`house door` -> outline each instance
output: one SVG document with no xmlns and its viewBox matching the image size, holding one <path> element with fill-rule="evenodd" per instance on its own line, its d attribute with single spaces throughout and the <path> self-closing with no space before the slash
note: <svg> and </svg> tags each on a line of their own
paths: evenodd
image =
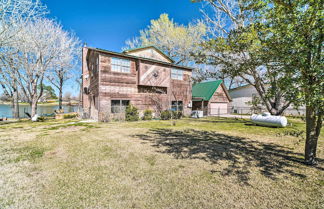
<svg viewBox="0 0 324 209">
<path fill-rule="evenodd" d="M 226 114 L 228 113 L 228 103 L 210 103 L 210 113 L 211 115 Z"/>
</svg>

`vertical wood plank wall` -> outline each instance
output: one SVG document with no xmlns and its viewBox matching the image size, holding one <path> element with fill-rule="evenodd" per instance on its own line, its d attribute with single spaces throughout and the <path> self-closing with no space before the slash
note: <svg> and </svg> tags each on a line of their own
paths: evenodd
<svg viewBox="0 0 324 209">
<path fill-rule="evenodd" d="M 111 57 L 123 58 L 124 56 L 112 55 L 88 49 L 84 49 L 83 54 L 83 86 L 89 86 L 90 94 L 83 94 L 83 105 L 84 111 L 89 113 L 90 117 L 98 120 L 102 120 L 109 115 L 111 115 L 111 100 L 130 100 L 131 104 L 137 107 L 141 112 L 147 109 L 156 110 L 156 102 L 159 102 L 163 110 L 171 108 L 171 101 L 183 101 L 184 107 L 184 114 L 189 115 L 192 109 L 187 106 L 191 100 L 191 70 L 184 70 L 184 80 L 175 80 L 171 79 L 171 66 L 144 60 L 127 58 L 131 63 L 130 73 L 113 72 L 111 69 Z M 162 87 L 167 89 L 166 94 L 158 94 L 150 92 L 149 93 L 139 92 L 139 85 L 143 87 L 147 86 L 152 87 Z M 92 69 L 88 70 L 95 62 L 99 55 L 99 64 L 97 73 L 92 73 Z M 84 78 L 88 76 L 88 80 Z"/>
</svg>

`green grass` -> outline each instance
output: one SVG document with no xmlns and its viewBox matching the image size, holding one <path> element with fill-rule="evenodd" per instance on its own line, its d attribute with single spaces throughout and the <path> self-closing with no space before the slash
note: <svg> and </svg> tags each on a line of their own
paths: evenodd
<svg viewBox="0 0 324 209">
<path fill-rule="evenodd" d="M 43 148 L 38 147 L 34 147 L 26 146 L 27 147 L 18 148 L 14 150 L 16 153 L 20 153 L 19 154 L 14 160 L 15 164 L 16 163 L 20 161 L 28 160 L 29 161 L 33 161 L 33 162 L 39 158 L 43 157 L 44 153 L 45 153 L 45 149 Z"/>
<path fill-rule="evenodd" d="M 318 157 L 321 161 L 316 168 L 303 165 L 304 133 L 305 124 L 300 119 L 291 119 L 292 125 L 286 128 L 270 128 L 252 125 L 248 120 L 217 118 L 191 119 L 187 118 L 175 121 L 150 121 L 99 123 L 82 123 L 76 120 L 46 120 L 45 122 L 33 123 L 26 121 L 0 125 L 0 208 L 205 208 L 320 208 L 324 205 L 323 176 L 323 135 L 321 135 L 318 146 Z"/>
<path fill-rule="evenodd" d="M 95 128 L 96 126 L 92 124 L 79 122 L 69 122 L 71 123 L 61 125 L 51 126 L 48 128 L 45 129 L 48 130 L 58 130 L 63 128 L 74 127 L 83 127 L 88 128 L 85 130 L 88 130 L 90 128 Z"/>
</svg>

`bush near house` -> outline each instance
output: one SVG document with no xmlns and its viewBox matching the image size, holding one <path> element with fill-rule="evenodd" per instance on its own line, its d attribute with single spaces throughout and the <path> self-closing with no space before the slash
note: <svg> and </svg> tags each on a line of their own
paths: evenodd
<svg viewBox="0 0 324 209">
<path fill-rule="evenodd" d="M 128 105 L 130 106 L 127 106 L 125 115 L 126 121 L 137 121 L 139 120 L 139 116 L 138 109 L 134 106 L 132 105 Z"/>
<path fill-rule="evenodd" d="M 147 109 L 147 110 L 144 111 L 143 121 L 144 120 L 152 120 L 152 110 Z"/>
<path fill-rule="evenodd" d="M 183 115 L 181 111 L 172 111 L 172 118 L 175 119 L 181 119 Z"/>
<path fill-rule="evenodd" d="M 181 111 L 174 111 L 164 110 L 166 111 L 162 111 L 161 114 L 161 119 L 164 120 L 177 119 L 181 119 L 183 115 Z"/>
<path fill-rule="evenodd" d="M 162 120 L 168 120 L 172 118 L 172 114 L 171 111 L 167 110 L 165 110 L 161 112 L 161 116 L 160 116 Z"/>
</svg>

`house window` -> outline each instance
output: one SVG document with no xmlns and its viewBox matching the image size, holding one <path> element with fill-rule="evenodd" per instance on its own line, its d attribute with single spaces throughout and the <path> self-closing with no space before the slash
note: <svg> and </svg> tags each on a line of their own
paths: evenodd
<svg viewBox="0 0 324 209">
<path fill-rule="evenodd" d="M 171 78 L 177 80 L 183 80 L 183 70 L 177 69 L 172 69 L 171 72 Z"/>
<path fill-rule="evenodd" d="M 174 111 L 183 111 L 183 102 L 181 101 L 172 101 L 171 106 L 171 110 Z"/>
<path fill-rule="evenodd" d="M 131 65 L 129 60 L 117 58 L 112 57 L 114 58 L 111 58 L 111 70 L 115 72 L 130 73 L 130 65 Z"/>
<path fill-rule="evenodd" d="M 125 112 L 127 106 L 129 105 L 130 101 L 128 100 L 111 100 L 111 113 L 121 113 Z"/>
</svg>

